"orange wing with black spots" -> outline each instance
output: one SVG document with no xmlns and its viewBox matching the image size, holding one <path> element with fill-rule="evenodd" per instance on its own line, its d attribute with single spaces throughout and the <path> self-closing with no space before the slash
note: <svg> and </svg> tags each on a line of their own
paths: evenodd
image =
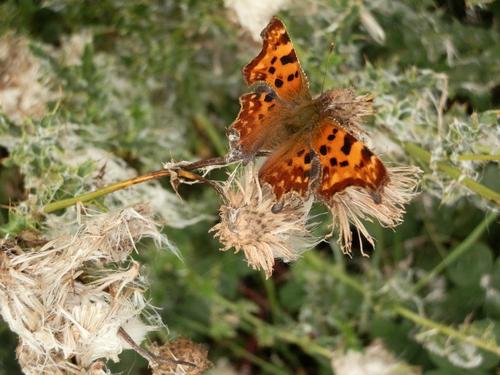
<svg viewBox="0 0 500 375">
<path fill-rule="evenodd" d="M 272 131 L 273 123 L 278 123 L 277 118 L 286 110 L 276 97 L 272 90 L 264 88 L 264 89 L 242 95 L 240 98 L 241 109 L 236 119 L 230 127 L 230 131 L 231 149 L 240 152 L 240 156 L 247 157 L 252 155 L 260 149 L 264 144 Z"/>
<path fill-rule="evenodd" d="M 364 144 L 342 128 L 334 121 L 327 119 L 323 119 L 318 126 L 312 146 L 318 155 L 321 167 L 321 178 L 316 191 L 317 195 L 327 201 L 336 193 L 341 191 L 350 186 L 360 186 L 368 189 L 372 194 L 374 201 L 379 201 L 378 194 L 386 183 L 388 178 L 386 170 L 381 160 L 370 151 Z"/>
<path fill-rule="evenodd" d="M 244 77 L 248 85 L 258 82 L 265 82 L 273 88 L 281 99 L 294 103 L 299 103 L 303 101 L 311 100 L 307 79 L 302 69 L 298 60 L 292 43 L 283 22 L 274 16 L 261 34 L 263 41 L 263 47 L 259 55 L 252 60 L 243 70 Z"/>
<path fill-rule="evenodd" d="M 305 196 L 311 190 L 322 200 L 329 201 L 335 193 L 340 192 L 350 186 L 358 186 L 366 188 L 371 192 L 375 202 L 379 200 L 378 194 L 386 183 L 388 178 L 386 170 L 381 161 L 360 141 L 340 127 L 338 123 L 328 119 L 323 119 L 315 126 L 311 138 L 306 134 L 302 134 L 290 140 L 268 158 L 260 170 L 259 176 L 262 181 L 269 183 L 278 199 L 284 194 L 293 191 Z"/>
<path fill-rule="evenodd" d="M 317 160 L 310 147 L 299 137 L 294 137 L 288 141 L 271 155 L 268 158 L 259 171 L 259 179 L 264 182 L 269 183 L 272 187 L 277 199 L 286 193 L 294 191 L 305 197 L 309 190 L 309 186 L 313 179 L 317 178 L 320 171 L 316 162 L 313 169 L 313 162 Z"/>
</svg>

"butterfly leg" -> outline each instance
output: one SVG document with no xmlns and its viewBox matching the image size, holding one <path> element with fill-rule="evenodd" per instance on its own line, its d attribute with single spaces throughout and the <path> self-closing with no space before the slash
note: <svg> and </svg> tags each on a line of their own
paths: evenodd
<svg viewBox="0 0 500 375">
<path fill-rule="evenodd" d="M 371 197 L 374 203 L 378 205 L 379 204 L 382 202 L 381 193 L 382 193 L 381 189 L 377 190 L 369 190 L 369 194 Z"/>
<path fill-rule="evenodd" d="M 256 93 L 265 94 L 269 94 L 273 96 L 273 99 L 277 98 L 277 95 L 274 89 L 267 83 L 263 81 L 258 81 L 256 82 L 250 86 L 250 91 L 252 91 Z"/>
<path fill-rule="evenodd" d="M 284 199 L 281 199 L 271 207 L 271 212 L 275 214 L 276 214 L 282 211 L 283 208 L 285 203 Z"/>
</svg>

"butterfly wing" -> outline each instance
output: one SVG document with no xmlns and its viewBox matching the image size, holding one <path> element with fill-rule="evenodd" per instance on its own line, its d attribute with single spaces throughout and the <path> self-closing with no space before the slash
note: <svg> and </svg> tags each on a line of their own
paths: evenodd
<svg viewBox="0 0 500 375">
<path fill-rule="evenodd" d="M 310 149 L 304 141 L 297 137 L 293 137 L 272 154 L 268 158 L 259 171 L 259 178 L 262 182 L 269 183 L 272 187 L 275 194 L 278 200 L 283 195 L 290 192 L 296 192 L 303 196 L 307 193 L 313 172 L 311 175 L 313 154 L 312 156 Z"/>
<path fill-rule="evenodd" d="M 270 183 L 278 200 L 282 195 L 294 191 L 305 197 L 311 186 L 316 195 L 321 199 L 328 202 L 335 194 L 350 186 L 364 187 L 373 193 L 374 201 L 377 201 L 378 193 L 386 183 L 388 178 L 386 170 L 381 160 L 370 151 L 364 144 L 342 128 L 339 124 L 330 119 L 322 119 L 310 135 L 303 133 L 288 141 L 267 159 L 259 172 L 259 176 L 262 182 Z"/>
<path fill-rule="evenodd" d="M 336 193 L 341 191 L 350 186 L 358 186 L 366 188 L 373 193 L 374 200 L 377 200 L 376 196 L 387 182 L 388 178 L 387 172 L 381 160 L 370 151 L 361 141 L 357 140 L 354 136 L 343 129 L 335 121 L 328 119 L 323 119 L 320 123 L 313 146 L 318 153 L 322 170 L 321 173 L 321 179 L 316 192 L 321 198 L 327 201 Z"/>
<path fill-rule="evenodd" d="M 236 157 L 247 157 L 252 156 L 268 142 L 278 130 L 281 118 L 288 110 L 284 104 L 278 100 L 275 93 L 269 88 L 264 87 L 256 91 L 245 94 L 240 97 L 240 111 L 236 119 L 229 129 L 230 146 L 233 153 L 236 152 Z"/>
<path fill-rule="evenodd" d="M 253 85 L 253 91 L 240 97 L 241 108 L 238 116 L 231 126 L 229 132 L 232 154 L 235 158 L 240 157 L 247 158 L 263 147 L 272 148 L 288 135 L 283 131 L 284 121 L 296 105 L 311 100 L 307 80 L 298 60 L 284 24 L 278 18 L 273 18 L 262 33 L 263 41 L 263 51 L 242 70 L 247 84 Z"/>
<path fill-rule="evenodd" d="M 244 77 L 248 85 L 258 82 L 264 82 L 274 89 L 279 97 L 286 101 L 294 103 L 299 103 L 303 101 L 311 100 L 307 79 L 302 69 L 298 60 L 292 43 L 283 22 L 274 16 L 261 34 L 263 41 L 263 47 L 259 55 L 252 60 L 249 64 L 244 67 L 243 72 Z"/>
</svg>

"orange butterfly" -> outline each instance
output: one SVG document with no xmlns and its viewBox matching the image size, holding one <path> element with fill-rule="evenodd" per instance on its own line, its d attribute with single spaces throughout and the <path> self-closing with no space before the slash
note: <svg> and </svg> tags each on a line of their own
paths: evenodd
<svg viewBox="0 0 500 375">
<path fill-rule="evenodd" d="M 306 197 L 312 192 L 317 198 L 328 203 L 334 195 L 350 186 L 357 186 L 367 189 L 376 204 L 381 202 L 383 188 L 389 181 L 388 173 L 381 160 L 353 135 L 362 117 L 370 113 L 371 100 L 368 96 L 355 97 L 352 91 L 343 89 L 329 90 L 312 99 L 306 76 L 300 65 L 284 24 L 274 16 L 262 33 L 263 43 L 262 51 L 243 70 L 245 81 L 252 91 L 240 97 L 241 110 L 229 130 L 232 157 L 249 160 L 259 151 L 271 151 L 270 155 L 259 171 L 259 178 L 262 182 L 270 184 L 277 199 L 292 191 Z"/>
</svg>

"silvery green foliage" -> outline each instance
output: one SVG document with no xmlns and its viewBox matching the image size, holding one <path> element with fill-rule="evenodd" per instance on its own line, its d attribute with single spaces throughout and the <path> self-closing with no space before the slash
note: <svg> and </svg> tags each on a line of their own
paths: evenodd
<svg viewBox="0 0 500 375">
<path fill-rule="evenodd" d="M 498 171 L 498 163 L 490 163 L 479 160 L 466 160 L 478 155 L 494 156 L 500 148 L 500 128 L 498 124 L 498 115 L 496 111 L 488 111 L 468 115 L 463 108 L 457 106 L 447 111 L 448 87 L 448 76 L 428 69 L 423 70 L 414 68 L 401 72 L 394 67 L 380 69 L 370 65 L 360 73 L 355 73 L 345 78 L 349 82 L 353 82 L 374 95 L 376 112 L 373 126 L 370 130 L 381 137 L 381 151 L 387 153 L 386 156 L 396 161 L 404 159 L 412 161 L 412 155 L 394 146 L 393 141 L 413 143 L 431 152 L 430 168 L 424 176 L 424 190 L 442 199 L 444 203 L 452 204 L 463 196 L 472 196 L 478 206 L 491 209 L 495 209 L 495 204 L 480 198 L 460 183 L 461 178 L 469 177 L 479 182 L 487 168 L 494 167 Z M 454 178 L 438 170 L 437 162 L 447 162 L 460 172 L 460 178 Z"/>
<path fill-rule="evenodd" d="M 466 369 L 474 369 L 481 365 L 487 368 L 491 366 L 491 354 L 483 352 L 475 346 L 439 333 L 434 330 L 423 330 L 415 334 L 415 340 L 423 344 L 425 348 L 437 356 L 447 360 L 456 367 Z M 495 325 L 491 322 L 484 321 L 482 322 L 476 322 L 472 324 L 464 324 L 459 331 L 465 335 L 480 337 L 484 341 L 494 345 L 495 341 Z"/>
<path fill-rule="evenodd" d="M 69 55 L 70 46 L 63 46 L 59 51 L 36 43 L 32 45 L 36 55 L 25 52 L 31 59 L 39 64 L 38 74 L 50 77 L 50 93 L 62 86 L 62 97 L 52 112 L 39 113 L 39 118 L 34 118 L 14 121 L 4 114 L 0 116 L 0 145 L 4 146 L 10 154 L 6 166 L 17 166 L 24 177 L 24 185 L 28 194 L 27 199 L 18 206 L 19 213 L 34 214 L 47 202 L 80 194 L 138 175 L 124 160 L 111 150 L 117 149 L 128 158 L 135 158 L 149 169 L 160 169 L 162 161 L 168 161 L 175 153 L 185 156 L 189 154 L 183 149 L 182 128 L 176 122 L 176 116 L 161 108 L 154 108 L 143 94 L 152 84 L 147 82 L 138 91 L 139 82 L 134 81 L 132 77 L 119 76 L 118 72 L 123 68 L 118 60 L 104 54 L 94 55 L 92 45 L 87 34 L 85 38 L 71 39 L 79 51 Z M 121 207 L 147 200 L 166 225 L 177 227 L 183 227 L 211 216 L 201 213 L 202 203 L 189 204 L 180 200 L 175 194 L 162 188 L 157 181 L 113 194 L 105 198 L 105 204 L 109 207 Z M 32 88 L 25 85 L 21 94 L 27 96 Z M 158 153 L 141 153 L 140 149 L 147 149 Z M 31 104 L 45 107 L 45 102 Z M 123 113 L 123 109 L 136 112 Z M 16 71 L 21 76 L 26 72 Z"/>
</svg>

